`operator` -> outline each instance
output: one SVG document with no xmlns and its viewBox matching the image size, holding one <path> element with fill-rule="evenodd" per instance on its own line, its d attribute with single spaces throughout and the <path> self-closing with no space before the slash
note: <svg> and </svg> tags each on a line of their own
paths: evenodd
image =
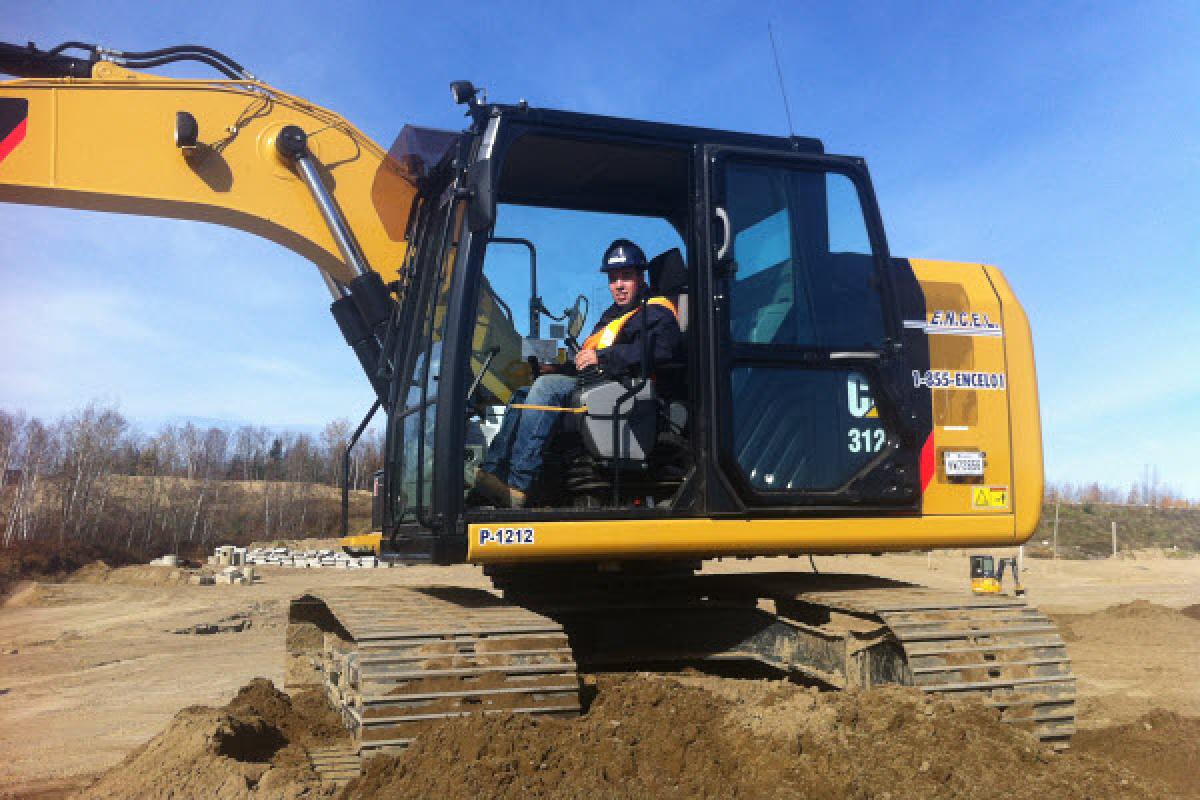
<svg viewBox="0 0 1200 800">
<path fill-rule="evenodd" d="M 650 296 L 644 277 L 647 261 L 641 248 L 627 239 L 616 239 L 605 251 L 600 269 L 607 274 L 608 287 L 614 302 L 601 316 L 592 334 L 586 339 L 571 365 L 541 365 L 542 372 L 529 389 L 514 392 L 502 424 L 476 474 L 475 490 L 501 507 L 523 508 L 526 503 L 526 495 L 543 465 L 545 449 L 577 386 L 576 373 L 598 369 L 611 376 L 640 373 L 643 354 L 643 336 L 650 336 L 653 364 L 676 360 L 682 339 L 674 305 L 664 297 Z M 643 299 L 647 300 L 646 319 L 638 319 Z"/>
</svg>

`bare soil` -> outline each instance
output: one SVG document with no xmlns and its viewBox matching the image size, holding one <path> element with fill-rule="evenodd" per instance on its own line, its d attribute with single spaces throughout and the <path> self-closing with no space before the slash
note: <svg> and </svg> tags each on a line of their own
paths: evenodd
<svg viewBox="0 0 1200 800">
<path fill-rule="evenodd" d="M 1164 782 L 1102 755 L 1077 752 L 1055 757 L 1031 736 L 999 721 L 997 714 L 977 702 L 953 701 L 902 688 L 826 694 L 779 682 L 750 682 L 731 699 L 718 692 L 656 676 L 601 677 L 597 699 L 584 717 L 573 721 L 512 716 L 454 720 L 430 730 L 404 755 L 372 759 L 363 777 L 347 786 L 343 798 L 493 797 L 498 798 L 822 798 L 994 798 L 999 785 L 1010 798 L 1160 798 L 1170 791 Z"/>
<path fill-rule="evenodd" d="M 1053 756 L 979 706 L 943 703 L 900 689 L 841 695 L 820 693 L 786 683 L 707 674 L 600 676 L 590 713 L 577 720 L 493 718 L 442 723 L 400 758 L 378 760 L 348 795 L 531 797 L 977 797 L 1200 797 L 1194 776 L 1200 725 L 1200 623 L 1200 561 L 1148 556 L 1141 558 L 1078 562 L 1027 561 L 1030 599 L 1062 624 L 1079 683 L 1081 732 L 1067 756 Z M 311 587 L 361 585 L 489 585 L 477 569 L 419 567 L 388 570 L 263 570 L 264 580 L 251 586 L 194 586 L 175 583 L 168 568 L 92 569 L 75 582 L 26 584 L 0 608 L 0 796 L 54 798 L 85 789 L 92 796 L 318 797 L 330 793 L 295 756 L 306 731 L 334 735 L 338 725 L 320 713 L 321 697 L 284 699 L 253 680 L 260 676 L 281 684 L 287 600 Z M 862 572 L 965 592 L 967 560 L 963 554 L 817 558 L 821 571 Z M 807 563 L 782 559 L 711 564 L 711 571 L 806 571 Z M 175 631 L 234 617 L 250 622 L 238 631 L 184 636 Z"/>
<path fill-rule="evenodd" d="M 313 744 L 331 744 L 349 739 L 323 697 L 310 691 L 293 699 L 278 691 L 269 680 L 258 678 L 250 683 L 222 708 L 191 706 L 177 713 L 165 730 L 137 749 L 77 796 L 91 800 L 103 798 L 145 798 L 151 800 L 167 796 L 228 799 L 264 797 L 279 798 L 322 797 L 333 795 L 333 785 L 323 784 L 309 764 L 306 747 Z"/>
</svg>

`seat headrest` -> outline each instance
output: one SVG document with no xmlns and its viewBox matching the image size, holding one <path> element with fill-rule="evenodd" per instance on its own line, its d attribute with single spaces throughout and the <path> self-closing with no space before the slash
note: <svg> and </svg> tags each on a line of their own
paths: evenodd
<svg viewBox="0 0 1200 800">
<path fill-rule="evenodd" d="M 688 275 L 686 263 L 679 248 L 673 248 L 656 256 L 648 263 L 647 268 L 651 292 L 656 295 L 675 296 L 687 293 L 688 289 Z"/>
</svg>

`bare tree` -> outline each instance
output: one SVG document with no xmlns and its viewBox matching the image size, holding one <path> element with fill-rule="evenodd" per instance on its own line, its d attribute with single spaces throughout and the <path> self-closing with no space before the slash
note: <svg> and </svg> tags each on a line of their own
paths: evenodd
<svg viewBox="0 0 1200 800">
<path fill-rule="evenodd" d="M 91 403 L 81 411 L 64 420 L 59 427 L 63 445 L 62 473 L 66 479 L 63 488 L 61 503 L 62 514 L 60 537 L 65 537 L 68 531 L 78 536 L 82 533 L 93 503 L 107 492 L 106 477 L 121 437 L 129 424 L 116 410 L 98 408 L 95 403 Z"/>
<path fill-rule="evenodd" d="M 339 516 L 336 495 L 317 485 L 341 483 L 341 463 L 351 426 L 346 420 L 334 420 L 318 435 L 273 430 L 260 426 L 243 426 L 232 434 L 218 427 L 202 429 L 192 424 L 166 424 L 148 435 L 132 429 L 118 410 L 94 402 L 50 425 L 22 414 L 0 411 L 0 465 L 7 479 L 0 496 L 0 524 L 4 546 L 27 539 L 55 539 L 65 548 L 88 542 L 145 553 L 201 547 L 219 536 L 330 534 L 336 530 Z M 350 488 L 369 486 L 371 474 L 380 462 L 383 440 L 377 429 L 365 432 L 350 458 Z"/>
<path fill-rule="evenodd" d="M 53 448 L 54 442 L 50 432 L 39 419 L 25 419 L 23 414 L 13 418 L 14 440 L 12 444 L 8 463 L 19 469 L 19 478 L 7 516 L 3 543 L 8 547 L 14 539 L 27 540 L 38 532 L 40 509 L 38 502 L 40 478 L 54 460 Z"/>
<path fill-rule="evenodd" d="M 321 432 L 321 442 L 325 455 L 326 465 L 325 472 L 327 482 L 335 486 L 340 486 L 342 480 L 341 467 L 344 454 L 352 429 L 349 421 L 345 419 L 336 419 L 327 424 Z"/>
</svg>

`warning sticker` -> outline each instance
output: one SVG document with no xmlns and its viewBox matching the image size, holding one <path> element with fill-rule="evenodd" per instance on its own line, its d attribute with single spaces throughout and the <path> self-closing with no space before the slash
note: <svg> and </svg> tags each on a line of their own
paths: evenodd
<svg viewBox="0 0 1200 800">
<path fill-rule="evenodd" d="M 972 487 L 972 508 L 980 510 L 1005 510 L 1009 508 L 1009 487 L 984 487 Z"/>
</svg>

